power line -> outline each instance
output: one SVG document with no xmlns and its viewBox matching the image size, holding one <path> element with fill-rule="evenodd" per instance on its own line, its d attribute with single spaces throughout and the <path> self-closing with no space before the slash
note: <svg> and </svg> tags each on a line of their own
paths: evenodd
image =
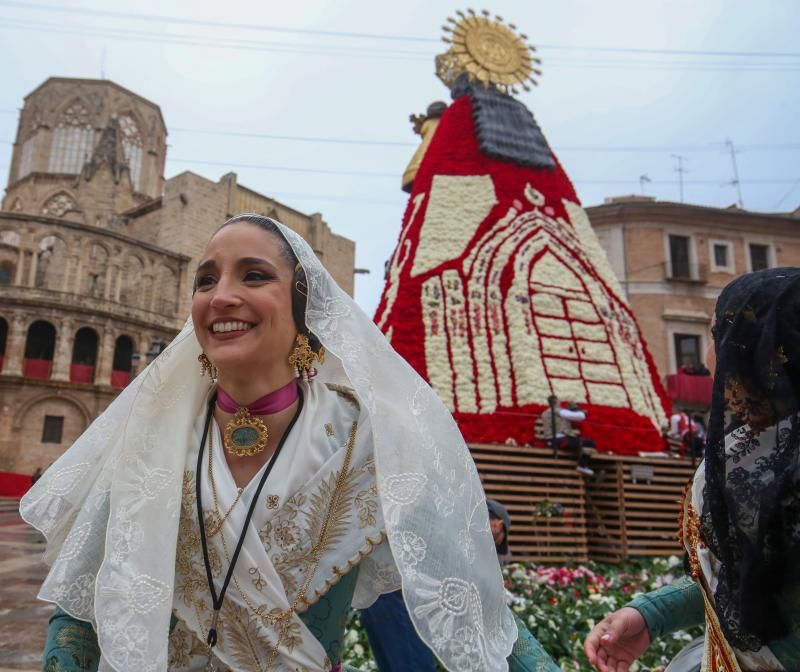
<svg viewBox="0 0 800 672">
<path fill-rule="evenodd" d="M 431 56 L 420 52 L 401 52 L 334 45 L 295 45 L 283 42 L 276 43 L 248 40 L 189 36 L 185 37 L 177 34 L 155 33 L 146 33 L 119 29 L 86 27 L 69 24 L 48 24 L 44 22 L 28 22 L 5 19 L 5 23 L 0 24 L 0 28 L 5 29 L 68 34 L 161 44 L 172 44 L 182 46 L 214 47 L 239 51 L 260 51 L 291 54 L 304 53 L 319 55 L 333 55 L 378 58 L 411 61 L 430 61 Z"/>
<path fill-rule="evenodd" d="M 409 141 L 391 141 L 349 138 L 337 138 L 310 136 L 302 136 L 271 134 L 266 134 L 250 132 L 221 131 L 217 130 L 180 128 L 170 128 L 168 132 L 211 135 L 218 135 L 232 137 L 254 138 L 261 139 L 306 142 L 346 144 L 409 147 L 416 147 L 420 143 Z"/>
<path fill-rule="evenodd" d="M 169 129 L 169 133 L 182 133 L 283 141 L 372 146 L 390 146 L 406 148 L 417 147 L 419 143 L 411 141 L 399 141 L 389 140 L 290 135 L 220 130 L 173 127 Z M 572 145 L 557 146 L 554 151 L 558 154 L 566 152 L 609 153 L 635 153 L 718 152 L 721 143 L 710 143 L 706 145 Z M 800 143 L 754 143 L 737 145 L 737 153 L 765 151 L 800 151 Z M 10 110 L 0 109 L 0 114 L 19 114 L 19 110 Z M 0 144 L 14 145 L 13 141 L 0 139 Z"/>
<path fill-rule="evenodd" d="M 259 170 L 291 172 L 316 173 L 333 175 L 399 179 L 400 173 L 384 173 L 334 170 L 330 169 L 260 164 L 248 164 L 196 159 L 168 158 L 168 161 L 185 164 L 212 165 L 233 168 L 245 168 Z M 636 184 L 639 179 L 588 179 L 574 178 L 573 181 L 585 184 L 618 184 L 623 185 Z M 781 178 L 753 178 L 744 182 L 748 184 L 790 184 L 794 180 Z M 712 184 L 719 185 L 721 182 L 727 184 L 726 180 L 714 179 L 698 179 L 696 180 L 684 180 L 684 184 Z M 670 185 L 679 184 L 678 180 L 651 180 L 652 184 Z"/>
<path fill-rule="evenodd" d="M 73 14 L 79 14 L 121 19 L 163 23 L 172 23 L 213 27 L 217 29 L 222 28 L 295 34 L 319 35 L 318 36 L 417 42 L 431 42 L 440 43 L 439 39 L 417 36 L 405 36 L 386 34 L 318 30 L 259 24 L 246 24 L 204 20 L 181 17 L 122 12 L 75 7 L 64 7 L 9 0 L 0 0 L 0 6 L 13 7 L 18 9 Z"/>
<path fill-rule="evenodd" d="M 800 179 L 797 179 L 792 185 L 788 191 L 781 197 L 773 208 L 775 210 L 781 207 L 783 203 L 795 190 L 800 184 Z"/>
<path fill-rule="evenodd" d="M 438 38 L 422 36 L 323 30 L 248 23 L 240 23 L 195 19 L 183 17 L 105 10 L 71 6 L 67 7 L 38 3 L 25 2 L 18 0 L 0 0 L 0 6 L 30 11 L 71 14 L 148 22 L 156 22 L 161 25 L 169 23 L 241 30 L 353 39 L 362 39 L 441 44 Z M 567 51 L 584 51 L 609 53 L 728 57 L 783 58 L 800 58 L 800 52 L 719 50 L 694 50 L 627 47 L 585 46 L 550 44 L 543 43 L 537 48 Z"/>
</svg>

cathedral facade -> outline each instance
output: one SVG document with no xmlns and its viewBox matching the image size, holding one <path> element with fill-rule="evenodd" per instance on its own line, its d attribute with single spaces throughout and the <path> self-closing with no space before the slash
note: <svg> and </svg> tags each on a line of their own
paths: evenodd
<svg viewBox="0 0 800 672">
<path fill-rule="evenodd" d="M 188 171 L 164 180 L 167 130 L 159 106 L 108 80 L 50 78 L 26 97 L 20 116 L 5 196 L 0 207 L 0 471 L 29 473 L 54 461 L 128 383 L 175 335 L 189 315 L 193 269 L 210 235 L 228 216 L 247 211 L 275 217 L 307 239 L 341 286 L 352 294 L 355 243 L 333 233 L 319 214 L 305 214 L 238 184 L 236 175 L 230 172 L 215 182 Z"/>
</svg>

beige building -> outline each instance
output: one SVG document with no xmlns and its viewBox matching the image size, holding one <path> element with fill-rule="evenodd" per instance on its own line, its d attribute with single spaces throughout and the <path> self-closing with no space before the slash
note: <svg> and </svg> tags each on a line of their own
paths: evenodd
<svg viewBox="0 0 800 672">
<path fill-rule="evenodd" d="M 715 302 L 721 290 L 739 274 L 768 267 L 800 265 L 800 213 L 770 214 L 745 211 L 734 207 L 723 209 L 660 201 L 644 196 L 609 198 L 604 204 L 586 208 L 592 224 L 624 289 L 641 327 L 661 377 L 674 373 L 682 366 L 692 366 L 703 362 Z"/>
<path fill-rule="evenodd" d="M 0 471 L 32 472 L 36 467 L 47 467 L 87 426 L 178 331 L 189 314 L 193 269 L 209 236 L 228 216 L 245 211 L 270 215 L 296 230 L 310 243 L 339 284 L 352 295 L 355 243 L 333 233 L 320 214 L 305 214 L 240 185 L 232 172 L 215 182 L 187 171 L 165 181 L 166 129 L 159 106 L 107 80 L 50 78 L 26 97 L 20 116 L 7 187 L 0 211 Z"/>
</svg>

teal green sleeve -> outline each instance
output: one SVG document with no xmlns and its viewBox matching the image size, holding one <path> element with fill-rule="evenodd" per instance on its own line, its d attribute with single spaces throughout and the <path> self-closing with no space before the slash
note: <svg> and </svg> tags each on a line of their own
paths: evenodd
<svg viewBox="0 0 800 672">
<path fill-rule="evenodd" d="M 509 667 L 509 672 L 560 672 L 560 668 L 555 663 L 516 615 L 514 616 L 518 631 L 518 637 L 511 653 L 507 660 Z"/>
<path fill-rule="evenodd" d="M 97 672 L 100 656 L 96 635 L 90 623 L 76 619 L 57 607 L 50 618 L 42 664 L 42 672 Z"/>
<path fill-rule="evenodd" d="M 641 613 L 646 623 L 652 641 L 666 634 L 703 624 L 705 619 L 703 597 L 699 585 L 690 577 L 686 576 L 655 591 L 644 594 L 636 598 L 625 606 L 632 607 Z"/>
<path fill-rule="evenodd" d="M 322 597 L 306 611 L 300 614 L 300 617 L 311 632 L 320 642 L 334 665 L 341 658 L 344 635 L 356 582 L 360 568 L 356 566 L 344 576 Z"/>
<path fill-rule="evenodd" d="M 96 672 L 99 666 L 100 652 L 95 631 L 90 623 L 76 619 L 65 612 L 57 606 L 49 620 L 49 624 L 42 663 L 43 672 Z M 177 621 L 172 615 L 170 626 L 171 633 Z"/>
</svg>

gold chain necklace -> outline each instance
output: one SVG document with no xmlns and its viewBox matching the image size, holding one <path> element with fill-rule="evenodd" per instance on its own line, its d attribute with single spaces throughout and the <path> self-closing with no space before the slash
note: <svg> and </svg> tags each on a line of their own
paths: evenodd
<svg viewBox="0 0 800 672">
<path fill-rule="evenodd" d="M 220 517 L 217 491 L 213 474 L 213 467 L 212 454 L 214 451 L 214 432 L 212 429 L 209 439 L 208 470 L 216 516 L 218 521 L 214 527 L 208 532 L 208 539 L 212 538 L 221 530 L 223 525 L 231 513 L 243 494 L 244 488 L 237 488 L 238 494 L 228 509 L 224 516 Z"/>
</svg>

